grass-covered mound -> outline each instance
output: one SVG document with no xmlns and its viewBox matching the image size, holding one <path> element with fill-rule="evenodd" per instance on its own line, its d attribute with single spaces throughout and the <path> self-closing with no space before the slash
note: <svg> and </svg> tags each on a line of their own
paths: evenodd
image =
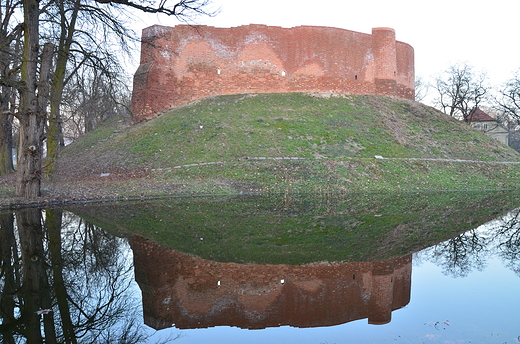
<svg viewBox="0 0 520 344">
<path fill-rule="evenodd" d="M 320 191 L 401 190 L 445 190 L 516 189 L 520 187 L 520 164 L 496 164 L 505 161 L 520 161 L 520 154 L 478 131 L 430 107 L 412 101 L 376 96 L 331 96 L 291 93 L 223 96 L 206 99 L 168 111 L 144 123 L 122 129 L 107 125 L 87 135 L 64 150 L 59 164 L 63 183 L 75 187 L 74 181 L 79 178 L 94 177 L 92 183 L 103 182 L 104 175 L 114 179 L 106 185 L 107 193 L 119 197 L 199 193 L 224 194 L 243 192 L 281 191 L 310 192 Z M 123 176 L 140 177 L 130 181 Z"/>
</svg>

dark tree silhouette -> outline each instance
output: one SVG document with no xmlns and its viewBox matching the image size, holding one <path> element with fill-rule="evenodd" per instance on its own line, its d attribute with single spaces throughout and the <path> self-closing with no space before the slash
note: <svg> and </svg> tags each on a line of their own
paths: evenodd
<svg viewBox="0 0 520 344">
<path fill-rule="evenodd" d="M 485 259 L 488 253 L 487 243 L 487 239 L 479 235 L 475 228 L 432 247 L 429 252 L 430 258 L 432 261 L 443 269 L 443 273 L 455 277 L 465 277 L 474 269 L 481 271 L 485 266 Z"/>
<path fill-rule="evenodd" d="M 476 74 L 471 66 L 464 63 L 451 66 L 436 78 L 434 87 L 437 91 L 438 96 L 435 102 L 438 109 L 451 116 L 470 123 L 473 110 L 477 108 L 486 98 L 490 89 L 487 83 L 487 76 L 483 73 Z"/>
<path fill-rule="evenodd" d="M 129 246 L 125 239 L 115 237 L 76 217 L 56 209 L 45 210 L 45 217 L 39 209 L 18 210 L 13 214 L 0 215 L 0 263 L 0 340 L 4 343 L 16 343 L 25 340 L 29 343 L 144 343 L 148 336 L 140 320 L 138 301 L 131 297 L 129 287 L 133 280 L 132 265 Z"/>
</svg>

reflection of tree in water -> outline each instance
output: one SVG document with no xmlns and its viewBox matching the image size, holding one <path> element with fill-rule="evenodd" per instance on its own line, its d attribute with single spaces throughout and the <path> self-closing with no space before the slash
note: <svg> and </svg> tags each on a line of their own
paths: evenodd
<svg viewBox="0 0 520 344">
<path fill-rule="evenodd" d="M 481 271 L 485 268 L 485 258 L 487 251 L 486 239 L 480 236 L 477 231 L 473 229 L 432 247 L 428 250 L 431 257 L 431 261 L 443 268 L 443 273 L 457 277 L 465 277 L 474 269 Z"/>
<path fill-rule="evenodd" d="M 443 273 L 457 277 L 464 277 L 474 270 L 482 271 L 486 265 L 486 259 L 491 255 L 496 255 L 504 261 L 507 267 L 511 269 L 520 276 L 520 209 L 517 209 L 504 216 L 479 228 L 468 231 L 430 248 L 423 251 L 420 255 L 426 255 L 420 259 L 428 259 L 443 269 Z"/>
<path fill-rule="evenodd" d="M 43 213 L 37 209 L 24 209 L 12 214 L 0 214 L 0 335 L 3 343 L 17 343 L 26 341 L 30 343 L 136 343 L 144 341 L 146 337 L 137 313 L 139 301 L 132 298 L 129 287 L 133 277 L 131 259 L 126 241 L 108 234 L 96 227 L 68 214 L 64 215 L 58 210 L 48 210 Z M 45 314 L 37 314 L 46 309 L 53 310 Z"/>
<path fill-rule="evenodd" d="M 518 275 L 520 276 L 520 209 L 515 210 L 502 218 L 493 239 L 496 244 L 499 256 L 506 262 L 506 265 Z"/>
</svg>

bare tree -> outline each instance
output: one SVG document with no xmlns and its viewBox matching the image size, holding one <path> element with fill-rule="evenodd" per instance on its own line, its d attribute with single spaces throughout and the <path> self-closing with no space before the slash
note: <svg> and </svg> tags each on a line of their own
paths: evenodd
<svg viewBox="0 0 520 344">
<path fill-rule="evenodd" d="M 421 102 L 425 99 L 428 94 L 429 88 L 429 84 L 425 81 L 423 77 L 420 76 L 416 76 L 415 83 L 415 101 Z"/>
<path fill-rule="evenodd" d="M 159 0 L 161 1 L 152 0 L 148 2 L 124 0 L 94 0 L 99 3 L 110 4 L 118 4 L 130 7 L 148 13 L 165 14 L 169 16 L 175 16 L 178 20 L 187 21 L 197 15 L 205 15 L 214 14 L 207 11 L 208 6 L 211 2 L 208 0 L 181 0 L 172 6 L 168 2 L 167 0 Z"/>
<path fill-rule="evenodd" d="M 1 82 L 0 91 L 0 175 L 6 174 L 14 171 L 12 151 L 13 153 L 13 116 L 9 115 L 15 112 L 16 94 L 16 88 L 13 87 L 16 83 L 19 77 L 20 53 L 21 47 L 22 27 L 15 18 L 17 13 L 21 11 L 21 3 L 18 1 L 0 1 L 0 78 Z"/>
<path fill-rule="evenodd" d="M 43 155 L 43 142 L 47 138 L 44 129 L 48 118 L 42 106 L 49 95 L 46 88 L 47 80 L 44 60 L 40 60 L 40 24 L 44 13 L 55 13 L 60 19 L 60 38 L 57 47 L 58 54 L 55 64 L 56 68 L 66 67 L 71 57 L 72 45 L 75 40 L 77 32 L 82 32 L 88 36 L 90 32 L 77 30 L 75 21 L 80 14 L 86 13 L 92 17 L 91 28 L 105 25 L 109 28 L 117 28 L 124 32 L 124 27 L 110 16 L 110 9 L 117 7 L 138 9 L 145 12 L 158 13 L 174 16 L 182 20 L 187 20 L 191 16 L 206 13 L 205 8 L 208 4 L 207 0 L 182 0 L 173 4 L 166 0 L 152 0 L 148 2 L 136 2 L 124 0 L 99 0 L 88 3 L 77 0 L 69 2 L 57 1 L 22 0 L 24 21 L 23 30 L 23 55 L 20 71 L 20 81 L 17 86 L 20 97 L 20 103 L 17 115 L 20 125 L 17 180 L 15 185 L 16 195 L 29 199 L 40 196 L 40 189 L 43 171 L 42 161 Z M 65 82 L 65 72 L 59 74 L 60 70 L 55 69 L 50 94 L 51 113 L 49 127 L 49 139 L 55 142 L 56 135 L 53 127 L 59 127 L 59 106 L 61 102 L 61 96 Z M 102 60 L 93 55 L 84 55 L 89 57 L 91 61 Z M 58 11 L 51 12 L 54 4 L 58 4 Z M 99 37 L 91 36 L 93 42 Z M 73 7 L 65 8 L 64 3 Z M 64 15 L 71 12 L 71 16 Z M 58 105 L 53 108 L 53 103 Z"/>
<path fill-rule="evenodd" d="M 508 142 L 509 146 L 519 152 L 520 152 L 520 130 L 516 129 L 517 130 L 510 130 L 508 138 Z"/>
<path fill-rule="evenodd" d="M 450 67 L 436 78 L 434 87 L 437 91 L 438 97 L 435 101 L 435 106 L 446 114 L 456 118 L 470 123 L 472 112 L 484 102 L 487 98 L 490 87 L 487 83 L 487 77 L 485 73 L 475 73 L 472 67 L 465 63 L 460 63 Z"/>
<path fill-rule="evenodd" d="M 40 0 L 23 0 L 24 23 L 23 50 L 21 69 L 21 84 L 18 88 L 20 96 L 20 103 L 17 117 L 20 123 L 17 178 L 15 187 L 16 195 L 29 199 L 40 195 L 42 169 L 43 147 L 45 118 L 43 114 L 39 113 L 38 102 L 38 84 L 43 85 L 45 80 L 39 83 L 38 65 L 40 44 L 39 39 L 39 28 Z"/>
<path fill-rule="evenodd" d="M 44 24 L 44 34 L 48 40 L 55 42 L 56 48 L 56 59 L 53 76 L 50 99 L 50 110 L 48 118 L 46 174 L 52 178 L 55 167 L 54 163 L 57 158 L 60 147 L 64 145 L 63 136 L 61 107 L 65 88 L 70 79 L 74 77 L 80 69 L 91 69 L 114 80 L 118 80 L 121 72 L 120 64 L 116 55 L 120 49 L 128 52 L 127 40 L 135 39 L 132 35 L 132 31 L 123 25 L 128 22 L 129 15 L 123 5 L 111 6 L 101 5 L 94 0 L 75 0 L 70 2 L 59 1 L 48 7 L 41 17 Z"/>
<path fill-rule="evenodd" d="M 499 92 L 499 95 L 495 99 L 496 108 L 506 116 L 508 122 L 515 126 L 520 126 L 520 70 L 517 70 L 512 78 L 507 81 Z"/>
<path fill-rule="evenodd" d="M 126 85 L 122 81 L 108 77 L 97 70 L 89 68 L 79 70 L 69 81 L 64 90 L 62 104 L 62 116 L 63 135 L 67 141 L 73 141 L 82 135 L 95 129 L 99 124 L 112 117 L 118 117 L 126 123 L 129 122 L 129 117 L 130 91 Z"/>
</svg>

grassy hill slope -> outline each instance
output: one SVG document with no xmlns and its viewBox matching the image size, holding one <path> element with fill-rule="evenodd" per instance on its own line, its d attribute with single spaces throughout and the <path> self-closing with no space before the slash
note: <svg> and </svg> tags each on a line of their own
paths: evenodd
<svg viewBox="0 0 520 344">
<path fill-rule="evenodd" d="M 209 193 L 218 194 L 265 191 L 351 191 L 439 190 L 512 189 L 520 187 L 520 164 L 496 164 L 500 161 L 520 161 L 520 154 L 462 123 L 420 103 L 399 99 L 375 96 L 336 96 L 293 93 L 224 96 L 211 98 L 167 111 L 145 123 L 122 129 L 113 123 L 87 135 L 64 150 L 60 159 L 61 183 L 72 183 L 79 178 L 94 177 L 91 183 L 105 183 L 109 194 L 120 196 L 161 195 L 176 193 Z"/>
</svg>

